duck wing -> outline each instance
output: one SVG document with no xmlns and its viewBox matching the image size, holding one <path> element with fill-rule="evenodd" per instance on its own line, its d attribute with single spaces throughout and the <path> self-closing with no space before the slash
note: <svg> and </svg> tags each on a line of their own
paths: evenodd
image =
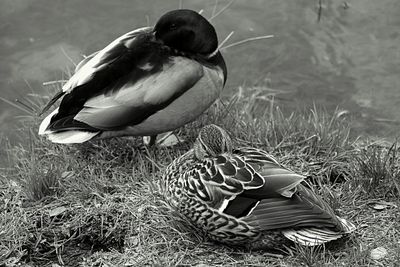
<svg viewBox="0 0 400 267">
<path fill-rule="evenodd" d="M 246 196 L 248 191 L 251 190 L 254 199 L 260 199 L 267 195 L 272 196 L 293 195 L 293 188 L 304 180 L 304 176 L 298 175 L 283 167 L 270 155 L 263 151 L 251 148 L 243 148 L 239 150 L 235 150 L 233 154 L 223 154 L 211 159 L 207 159 L 200 163 L 196 164 L 188 177 L 189 180 L 199 181 L 204 184 L 204 188 L 209 191 L 210 198 L 216 198 L 222 196 L 228 199 L 233 199 L 239 195 Z"/>
<path fill-rule="evenodd" d="M 241 218 L 250 224 L 255 225 L 263 230 L 271 230 L 284 229 L 283 234 L 288 238 L 295 242 L 305 245 L 316 245 L 340 238 L 342 234 L 351 232 L 356 228 L 353 224 L 335 215 L 333 209 L 305 183 L 304 176 L 297 174 L 290 170 L 285 168 L 272 159 L 266 160 L 270 157 L 266 152 L 251 148 L 244 148 L 236 151 L 237 154 L 242 156 L 245 162 L 251 164 L 263 178 L 266 181 L 262 187 L 255 189 L 245 190 L 229 202 L 224 212 L 233 216 Z"/>
<path fill-rule="evenodd" d="M 90 55 L 79 63 L 76 67 L 75 72 L 61 90 L 65 92 L 69 92 L 95 79 L 99 79 L 103 75 L 109 76 L 116 75 L 117 70 L 121 76 L 130 72 L 132 68 L 123 68 L 126 67 L 131 67 L 141 63 L 137 61 L 145 60 L 148 56 L 148 48 L 145 43 L 150 36 L 152 29 L 151 27 L 143 27 L 127 33 L 116 39 L 108 45 L 105 48 Z M 108 70 L 108 72 L 104 73 L 104 70 Z M 101 91 L 101 87 L 97 89 Z"/>
<path fill-rule="evenodd" d="M 174 57 L 171 62 L 165 63 L 161 71 L 143 77 L 135 82 L 128 79 L 117 85 L 118 89 L 113 91 L 111 94 L 105 93 L 91 98 L 83 104 L 83 109 L 78 112 L 74 118 L 74 120 L 84 123 L 101 130 L 110 130 L 129 125 L 134 125 L 138 124 L 153 114 L 164 108 L 197 83 L 203 75 L 203 67 L 198 63 L 192 60 L 182 57 Z"/>
<path fill-rule="evenodd" d="M 88 90 L 87 94 L 94 93 L 103 89 L 102 86 L 83 86 L 96 78 L 98 79 L 102 76 L 107 76 L 107 72 L 102 71 L 108 66 L 110 70 L 114 64 L 114 68 L 119 65 L 114 61 L 119 58 L 122 59 L 130 53 L 129 49 L 133 49 L 134 40 L 136 40 L 138 36 L 150 32 L 151 28 L 147 27 L 134 30 L 123 35 L 116 39 L 102 50 L 93 53 L 78 63 L 73 74 L 67 82 L 63 86 L 61 91 L 56 93 L 48 103 L 44 106 L 39 115 L 41 115 L 47 111 L 55 102 L 67 93 L 74 91 L 72 90 L 82 91 L 82 87 L 84 88 L 83 90 Z M 84 95 L 81 92 L 80 95 Z"/>
<path fill-rule="evenodd" d="M 279 197 L 265 198 L 260 200 L 254 204 L 247 215 L 242 219 L 250 224 L 255 226 L 262 230 L 281 230 L 284 236 L 294 242 L 307 246 L 313 246 L 322 244 L 340 238 L 345 234 L 353 231 L 357 228 L 353 224 L 337 216 L 329 205 L 319 196 L 313 190 L 302 184 L 296 185 L 296 192 L 290 197 L 283 196 Z M 247 192 L 245 199 L 251 198 L 251 192 Z M 238 203 L 241 199 L 241 197 L 234 200 Z"/>
</svg>

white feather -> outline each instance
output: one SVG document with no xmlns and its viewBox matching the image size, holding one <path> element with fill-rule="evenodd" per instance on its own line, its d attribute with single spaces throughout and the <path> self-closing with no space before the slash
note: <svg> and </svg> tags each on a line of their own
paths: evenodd
<svg viewBox="0 0 400 267">
<path fill-rule="evenodd" d="M 220 208 L 219 209 L 218 208 L 219 212 L 223 213 L 230 201 L 229 199 L 224 199 L 222 203 L 221 204 Z"/>
<path fill-rule="evenodd" d="M 250 210 L 247 214 L 246 216 L 247 216 L 251 215 L 254 210 L 258 205 L 260 202 L 261 201 L 257 201 L 257 202 Z"/>
<path fill-rule="evenodd" d="M 146 63 L 137 67 L 145 71 L 149 71 L 153 69 L 155 67 L 149 63 Z"/>
<path fill-rule="evenodd" d="M 51 119 L 54 115 L 58 113 L 58 108 L 57 108 L 51 113 L 41 122 L 38 133 L 39 135 L 43 135 L 49 132 L 50 131 L 46 131 L 50 123 Z"/>
<path fill-rule="evenodd" d="M 71 131 L 55 132 L 47 134 L 48 139 L 55 143 L 60 143 L 64 144 L 73 143 L 82 143 L 87 141 L 91 139 L 96 136 L 99 132 L 93 132 L 79 131 L 73 130 Z"/>
<path fill-rule="evenodd" d="M 62 89 L 64 92 L 68 92 L 74 88 L 87 82 L 93 75 L 98 69 L 102 67 L 104 63 L 108 62 L 102 62 L 104 55 L 105 55 L 123 40 L 131 37 L 132 34 L 136 34 L 137 32 L 144 31 L 150 29 L 150 27 L 143 27 L 127 33 L 119 37 L 112 42 L 99 52 L 91 59 L 85 64 L 81 67 L 79 69 L 64 85 Z M 103 63 L 102 65 L 98 66 L 101 62 Z"/>
<path fill-rule="evenodd" d="M 335 240 L 343 236 L 342 234 L 326 229 L 310 228 L 305 229 L 295 230 L 283 230 L 282 233 L 285 237 L 294 242 L 306 246 L 314 246 L 318 245 Z"/>
</svg>

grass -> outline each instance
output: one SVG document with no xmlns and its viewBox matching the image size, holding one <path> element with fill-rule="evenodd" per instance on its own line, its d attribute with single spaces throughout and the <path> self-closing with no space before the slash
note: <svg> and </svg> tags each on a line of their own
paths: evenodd
<svg viewBox="0 0 400 267">
<path fill-rule="evenodd" d="M 145 265 L 168 266 L 360 266 L 396 266 L 400 260 L 400 224 L 398 213 L 400 190 L 400 166 L 399 149 L 397 143 L 389 146 L 382 142 L 352 137 L 349 126 L 350 118 L 343 117 L 339 111 L 329 113 L 316 106 L 310 111 L 287 114 L 275 106 L 272 93 L 264 87 L 241 89 L 231 98 L 218 102 L 196 121 L 182 128 L 179 133 L 188 141 L 173 148 L 144 148 L 139 138 L 121 138 L 92 142 L 81 145 L 55 145 L 36 135 L 39 119 L 34 116 L 26 116 L 21 123 L 20 136 L 28 142 L 23 145 L 10 145 L 6 139 L 1 139 L 10 167 L 0 169 L 0 265 L 50 266 L 54 264 L 70 266 L 141 266 Z M 286 248 L 285 253 L 277 254 L 228 247 L 211 242 L 201 233 L 197 232 L 178 215 L 172 212 L 163 201 L 155 185 L 160 178 L 163 169 L 176 157 L 189 149 L 200 127 L 209 123 L 216 123 L 229 130 L 236 139 L 237 145 L 251 145 L 269 151 L 288 167 L 306 175 L 315 187 L 340 215 L 351 220 L 358 226 L 358 230 L 348 238 L 315 248 L 296 246 Z M 371 249 L 384 246 L 389 253 L 381 260 L 374 260 L 369 257 Z M 391 203 L 379 210 L 373 209 L 373 203 L 380 203 Z"/>
</svg>

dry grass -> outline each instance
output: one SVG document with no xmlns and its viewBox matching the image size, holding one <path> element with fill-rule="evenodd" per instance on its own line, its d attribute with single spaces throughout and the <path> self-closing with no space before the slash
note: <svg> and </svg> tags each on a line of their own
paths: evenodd
<svg viewBox="0 0 400 267">
<path fill-rule="evenodd" d="M 0 188 L 0 262 L 9 266 L 24 264 L 31 266 L 49 266 L 55 263 L 68 266 L 141 266 L 145 265 L 176 266 L 202 265 L 209 266 L 393 266 L 400 261 L 399 224 L 399 168 L 398 145 L 382 146 L 367 140 L 359 140 L 351 137 L 347 118 L 343 118 L 339 112 L 330 114 L 318 108 L 303 113 L 284 114 L 279 108 L 274 106 L 273 94 L 263 88 L 248 88 L 217 104 L 195 122 L 181 129 L 180 133 L 188 141 L 173 148 L 144 148 L 139 138 L 122 138 L 69 146 L 53 144 L 35 135 L 39 120 L 34 116 L 25 117 L 20 133 L 29 144 L 11 147 L 3 140 L 11 168 L 1 169 Z M 230 248 L 210 242 L 203 234 L 195 231 L 178 215 L 171 212 L 153 185 L 160 179 L 162 171 L 172 159 L 185 152 L 191 145 L 200 127 L 211 122 L 227 128 L 237 140 L 238 145 L 249 145 L 262 148 L 272 153 L 287 166 L 306 175 L 340 215 L 353 221 L 359 228 L 351 237 L 321 247 L 309 248 L 298 246 L 289 247 L 283 255 L 273 255 L 260 251 L 249 251 L 239 248 Z M 379 246 L 385 247 L 388 253 L 382 260 L 374 260 L 369 257 L 370 250 Z M 392 203 L 381 210 L 372 209 L 370 204 L 382 201 Z"/>
</svg>

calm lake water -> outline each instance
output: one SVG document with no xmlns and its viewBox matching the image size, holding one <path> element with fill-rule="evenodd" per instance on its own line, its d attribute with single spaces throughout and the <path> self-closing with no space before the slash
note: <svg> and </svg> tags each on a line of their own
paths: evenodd
<svg viewBox="0 0 400 267">
<path fill-rule="evenodd" d="M 336 106 L 347 111 L 356 119 L 355 130 L 361 134 L 392 138 L 397 136 L 400 129 L 400 0 L 356 0 L 344 1 L 322 0 L 321 17 L 318 23 L 318 0 L 268 0 L 237 1 L 213 20 L 221 42 L 233 29 L 234 34 L 228 43 L 255 36 L 273 34 L 274 38 L 250 43 L 225 50 L 224 55 L 228 65 L 229 77 L 224 94 L 231 94 L 240 86 L 267 85 L 271 88 L 286 92 L 278 97 L 278 103 L 289 109 L 309 108 L 315 103 L 333 111 Z M 41 83 L 48 81 L 64 79 L 66 70 L 82 59 L 82 55 L 87 55 L 103 47 L 120 35 L 135 28 L 153 24 L 166 11 L 178 8 L 180 1 L 99 0 L 93 1 L 71 0 L 0 0 L 0 84 L 1 96 L 8 99 L 23 98 L 31 92 L 42 94 L 46 91 Z M 12 138 L 16 115 L 24 114 L 0 100 L 0 129 Z M 183 0 L 183 7 L 198 10 L 204 9 L 203 16 L 210 17 L 215 1 L 193 1 Z M 218 10 L 229 2 L 219 1 Z"/>
</svg>

